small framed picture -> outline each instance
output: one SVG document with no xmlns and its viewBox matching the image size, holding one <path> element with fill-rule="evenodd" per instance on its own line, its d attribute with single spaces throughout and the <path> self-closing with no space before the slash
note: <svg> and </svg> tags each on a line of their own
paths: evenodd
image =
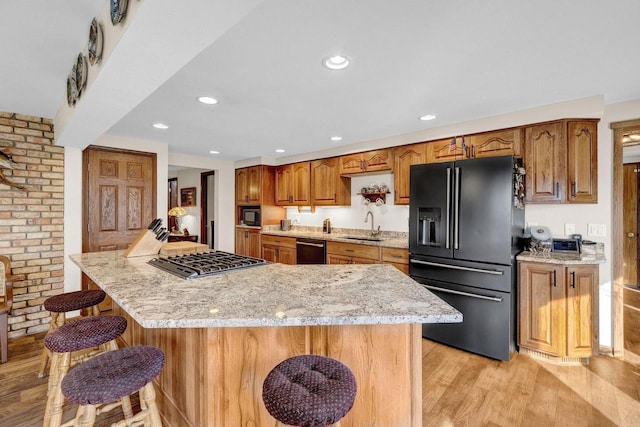
<svg viewBox="0 0 640 427">
<path fill-rule="evenodd" d="M 181 191 L 181 206 L 186 207 L 192 207 L 196 206 L 196 187 L 191 187 L 187 188 L 182 188 Z"/>
</svg>

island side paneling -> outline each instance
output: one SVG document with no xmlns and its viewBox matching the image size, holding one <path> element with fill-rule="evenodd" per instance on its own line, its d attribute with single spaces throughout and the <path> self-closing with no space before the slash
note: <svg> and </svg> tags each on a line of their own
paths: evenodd
<svg viewBox="0 0 640 427">
<path fill-rule="evenodd" d="M 321 354 L 343 361 L 355 374 L 359 390 L 353 408 L 342 421 L 343 427 L 355 427 L 378 426 L 393 427 L 421 426 L 422 399 L 421 386 L 421 330 L 419 324 L 316 326 L 151 329 L 143 328 L 114 303 L 114 314 L 125 316 L 130 324 L 122 338 L 126 345 L 144 344 L 157 346 L 166 353 L 166 366 L 156 382 L 157 400 L 166 426 L 205 426 L 216 427 L 273 425 L 274 421 L 265 408 L 261 397 L 264 378 L 275 365 L 289 357 L 300 354 Z"/>
</svg>

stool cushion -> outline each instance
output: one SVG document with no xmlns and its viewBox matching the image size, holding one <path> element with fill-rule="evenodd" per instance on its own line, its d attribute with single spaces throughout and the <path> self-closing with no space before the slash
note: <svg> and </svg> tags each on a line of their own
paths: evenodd
<svg viewBox="0 0 640 427">
<path fill-rule="evenodd" d="M 164 365 L 165 359 L 164 354 L 160 349 L 150 346 L 134 346 L 100 354 L 71 369 L 63 379 L 61 383 L 61 391 L 69 401 L 81 405 L 97 405 L 111 402 L 139 390 L 159 375 Z"/>
<path fill-rule="evenodd" d="M 48 298 L 44 303 L 44 308 L 51 312 L 57 312 L 59 313 L 72 311 L 90 307 L 100 303 L 105 299 L 105 292 L 101 290 L 83 290 L 73 292 L 65 293 Z"/>
<path fill-rule="evenodd" d="M 293 425 L 303 427 L 317 427 L 330 425 L 338 421 L 352 408 L 355 398 L 357 386 L 354 375 L 349 368 L 337 360 L 322 356 L 312 355 L 303 355 L 290 358 L 277 365 L 267 376 L 263 384 L 263 399 L 268 412 L 279 421 L 288 425 Z"/>
<path fill-rule="evenodd" d="M 48 333 L 44 339 L 45 346 L 51 351 L 60 353 L 71 352 L 95 347 L 113 340 L 120 336 L 126 330 L 127 322 L 125 318 L 120 316 L 96 316 L 92 317 L 85 317 L 68 323 Z"/>
</svg>

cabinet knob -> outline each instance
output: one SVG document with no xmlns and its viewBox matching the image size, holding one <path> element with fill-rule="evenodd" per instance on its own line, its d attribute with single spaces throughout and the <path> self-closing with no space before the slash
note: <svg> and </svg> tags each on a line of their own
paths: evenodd
<svg viewBox="0 0 640 427">
<path fill-rule="evenodd" d="M 633 232 L 629 232 L 628 234 L 627 232 L 627 237 L 631 238 L 635 237 L 635 234 Z"/>
</svg>

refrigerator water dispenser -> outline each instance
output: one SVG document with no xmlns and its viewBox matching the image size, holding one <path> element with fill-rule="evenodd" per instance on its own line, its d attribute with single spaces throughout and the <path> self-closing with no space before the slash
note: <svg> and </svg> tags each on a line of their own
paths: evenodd
<svg viewBox="0 0 640 427">
<path fill-rule="evenodd" d="M 418 245 L 425 246 L 440 246 L 438 233 L 441 217 L 441 208 L 418 208 Z"/>
</svg>

